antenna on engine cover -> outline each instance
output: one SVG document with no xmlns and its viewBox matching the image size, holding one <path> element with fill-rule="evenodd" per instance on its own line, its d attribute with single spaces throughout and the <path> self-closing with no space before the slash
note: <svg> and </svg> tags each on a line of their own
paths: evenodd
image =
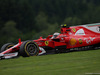
<svg viewBox="0 0 100 75">
<path fill-rule="evenodd" d="M 21 39 L 19 37 L 19 43 L 21 43 Z"/>
</svg>

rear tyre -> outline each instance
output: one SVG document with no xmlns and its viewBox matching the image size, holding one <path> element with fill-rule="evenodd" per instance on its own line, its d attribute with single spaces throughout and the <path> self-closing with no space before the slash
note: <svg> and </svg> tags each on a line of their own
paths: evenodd
<svg viewBox="0 0 100 75">
<path fill-rule="evenodd" d="M 20 47 L 19 52 L 19 53 L 21 56 L 26 57 L 33 56 L 37 56 L 39 53 L 39 48 L 37 44 L 33 41 L 25 41 L 25 43 L 24 41 Z"/>
<path fill-rule="evenodd" d="M 2 52 L 12 47 L 13 46 L 15 45 L 11 43 L 6 43 L 8 44 L 4 44 L 1 48 L 0 52 Z"/>
</svg>

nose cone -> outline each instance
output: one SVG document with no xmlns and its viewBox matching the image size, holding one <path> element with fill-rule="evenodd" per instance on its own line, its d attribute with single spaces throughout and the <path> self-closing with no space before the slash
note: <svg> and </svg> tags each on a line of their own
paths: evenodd
<svg viewBox="0 0 100 75">
<path fill-rule="evenodd" d="M 0 53 L 0 57 L 4 56 L 5 55 Z"/>
<path fill-rule="evenodd" d="M 4 56 L 5 55 L 0 53 L 0 58 L 1 60 Z"/>
</svg>

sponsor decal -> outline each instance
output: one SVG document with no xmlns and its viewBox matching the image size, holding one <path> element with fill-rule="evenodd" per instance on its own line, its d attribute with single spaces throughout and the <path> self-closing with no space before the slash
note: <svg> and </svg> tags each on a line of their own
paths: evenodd
<svg viewBox="0 0 100 75">
<path fill-rule="evenodd" d="M 76 29 L 74 28 L 71 30 L 74 32 L 76 32 Z"/>
<path fill-rule="evenodd" d="M 60 38 L 64 37 L 68 37 L 65 35 L 61 35 Z"/>
<path fill-rule="evenodd" d="M 72 45 L 72 46 L 76 44 L 77 43 L 76 39 L 72 38 L 70 40 L 70 45 Z"/>
<path fill-rule="evenodd" d="M 90 37 L 88 38 L 84 38 L 84 39 L 88 45 L 89 44 L 93 41 L 94 41 L 95 37 Z"/>
<path fill-rule="evenodd" d="M 65 42 L 64 38 L 61 38 L 60 42 Z"/>
<path fill-rule="evenodd" d="M 18 56 L 18 52 L 14 52 L 16 53 L 12 53 L 4 54 L 4 58 L 6 59 L 14 57 L 17 57 Z"/>
<path fill-rule="evenodd" d="M 83 42 L 82 39 L 78 39 L 80 44 L 84 43 Z"/>
<path fill-rule="evenodd" d="M 48 46 L 49 42 L 50 41 L 45 41 L 45 45 Z"/>
<path fill-rule="evenodd" d="M 76 35 L 85 35 L 85 33 L 83 29 L 79 29 L 75 34 Z"/>
</svg>

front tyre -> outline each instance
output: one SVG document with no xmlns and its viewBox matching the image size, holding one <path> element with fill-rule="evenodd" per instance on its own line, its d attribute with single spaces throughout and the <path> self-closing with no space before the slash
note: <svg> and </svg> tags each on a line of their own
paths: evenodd
<svg viewBox="0 0 100 75">
<path fill-rule="evenodd" d="M 15 45 L 11 43 L 6 43 L 8 44 L 4 44 L 1 48 L 0 52 L 2 52 L 12 47 L 13 46 Z"/>
<path fill-rule="evenodd" d="M 21 56 L 26 57 L 33 56 L 37 56 L 39 53 L 39 48 L 37 44 L 33 41 L 25 41 L 25 43 L 24 41 L 20 47 L 19 52 L 19 53 Z"/>
</svg>

